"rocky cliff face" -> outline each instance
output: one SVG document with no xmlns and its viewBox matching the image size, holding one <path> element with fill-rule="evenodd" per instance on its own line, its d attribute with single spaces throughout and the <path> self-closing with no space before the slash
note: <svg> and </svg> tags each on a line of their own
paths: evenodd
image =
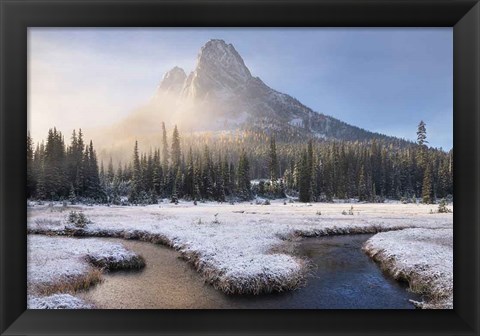
<svg viewBox="0 0 480 336">
<path fill-rule="evenodd" d="M 187 76 L 184 70 L 178 67 L 174 67 L 174 68 L 167 72 L 163 77 L 162 81 L 158 87 L 157 92 L 160 93 L 164 92 L 173 94 L 178 95 L 182 90 L 185 84 L 185 79 L 186 81 Z"/>
</svg>

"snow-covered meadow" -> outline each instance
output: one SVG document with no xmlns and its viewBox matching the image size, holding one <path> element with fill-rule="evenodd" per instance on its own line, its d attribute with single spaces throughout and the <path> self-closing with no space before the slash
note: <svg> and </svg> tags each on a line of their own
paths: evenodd
<svg viewBox="0 0 480 336">
<path fill-rule="evenodd" d="M 287 241 L 304 237 L 342 234 L 373 233 L 410 228 L 423 228 L 426 233 L 453 230 L 453 217 L 451 213 L 441 214 L 435 213 L 437 205 L 387 203 L 383 204 L 337 203 L 314 203 L 310 204 L 292 203 L 277 200 L 268 205 L 249 203 L 226 204 L 181 202 L 177 205 L 166 202 L 149 206 L 64 206 L 31 205 L 28 209 L 28 233 L 63 235 L 113 237 L 142 240 L 174 247 L 187 262 L 191 263 L 207 282 L 226 293 L 257 293 L 289 290 L 302 286 L 309 262 L 286 253 L 282 247 Z M 82 212 L 92 221 L 84 229 L 76 228 L 67 223 L 68 214 L 73 210 Z M 435 260 L 430 258 L 424 246 L 431 244 L 426 238 L 410 246 L 418 253 L 423 255 L 426 264 L 431 264 L 433 272 L 438 266 Z M 31 244 L 29 253 L 34 254 L 43 246 Z M 380 245 L 376 254 L 383 250 L 388 251 L 393 247 Z M 71 245 L 61 242 L 68 251 Z M 403 244 L 401 238 L 393 243 Z M 67 238 L 56 238 L 60 242 Z M 51 268 L 46 263 L 44 269 Z"/>
</svg>

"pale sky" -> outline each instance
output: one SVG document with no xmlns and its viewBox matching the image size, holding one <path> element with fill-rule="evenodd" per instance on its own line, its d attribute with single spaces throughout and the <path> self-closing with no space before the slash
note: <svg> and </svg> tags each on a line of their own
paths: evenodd
<svg viewBox="0 0 480 336">
<path fill-rule="evenodd" d="M 453 146 L 453 37 L 451 28 L 310 28 L 276 29 L 252 28 L 79 28 L 29 28 L 28 39 L 29 55 L 28 62 L 29 76 L 28 115 L 29 127 L 35 142 L 45 138 L 49 127 L 57 126 L 68 138 L 73 128 L 88 128 L 106 125 L 119 120 L 150 99 L 164 73 L 177 64 L 188 72 L 194 68 L 198 51 L 209 39 L 219 38 L 233 44 L 254 76 L 258 76 L 273 89 L 291 95 L 312 109 L 365 129 L 412 140 L 416 140 L 416 127 L 422 118 L 426 123 L 430 145 L 448 150 Z"/>
</svg>

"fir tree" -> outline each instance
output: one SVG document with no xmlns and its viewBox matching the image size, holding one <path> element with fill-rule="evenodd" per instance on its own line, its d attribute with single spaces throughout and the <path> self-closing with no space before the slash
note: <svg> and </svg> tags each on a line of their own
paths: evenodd
<svg viewBox="0 0 480 336">
<path fill-rule="evenodd" d="M 306 150 L 302 153 L 301 160 L 299 163 L 299 175 L 298 179 L 299 179 L 298 183 L 299 187 L 299 202 L 311 202 L 311 194 L 310 167 L 308 150 Z"/>
<path fill-rule="evenodd" d="M 181 155 L 180 138 L 178 130 L 176 125 L 175 125 L 172 136 L 172 148 L 171 152 L 172 166 L 174 170 L 176 170 L 180 167 L 181 159 Z"/>
<path fill-rule="evenodd" d="M 432 204 L 434 200 L 433 198 L 432 179 L 432 171 L 431 166 L 429 163 L 426 168 L 423 180 L 422 197 L 422 202 L 425 204 Z"/>
<path fill-rule="evenodd" d="M 85 169 L 85 196 L 94 200 L 98 201 L 102 201 L 105 199 L 103 190 L 101 187 L 99 172 L 99 170 L 96 153 L 93 147 L 93 143 L 91 140 L 87 149 L 84 151 L 89 154 L 85 156 L 86 162 L 84 163 Z"/>
<path fill-rule="evenodd" d="M 142 180 L 141 171 L 141 167 L 139 154 L 138 147 L 138 141 L 135 141 L 135 143 L 133 155 L 133 173 L 131 187 L 130 196 L 129 198 L 131 202 L 136 203 L 138 202 L 140 195 L 141 191 L 141 178 Z"/>
<path fill-rule="evenodd" d="M 169 155 L 167 138 L 167 134 L 164 121 L 163 123 L 162 121 L 162 144 L 163 148 L 162 155 L 162 168 L 164 173 L 167 173 L 168 169 Z"/>
<path fill-rule="evenodd" d="M 269 164 L 269 169 L 270 179 L 271 181 L 275 181 L 279 178 L 278 165 L 277 151 L 276 148 L 275 137 L 271 135 L 270 139 L 270 143 Z"/>
<path fill-rule="evenodd" d="M 250 165 L 245 150 L 242 150 L 239 161 L 238 165 L 238 169 L 237 178 L 238 179 L 237 186 L 237 190 L 239 197 L 243 199 L 243 200 L 247 200 L 251 198 L 251 193 L 250 170 Z"/>
<path fill-rule="evenodd" d="M 153 189 L 156 195 L 159 196 L 164 196 L 163 193 L 163 171 L 162 166 L 160 160 L 160 155 L 159 150 L 156 150 L 154 155 L 153 162 L 153 175 L 152 179 L 153 185 Z"/>
<path fill-rule="evenodd" d="M 34 165 L 33 161 L 34 159 L 33 142 L 31 137 L 30 136 L 30 132 L 28 132 L 27 135 L 27 159 L 26 164 L 27 162 L 26 190 L 26 194 L 27 198 L 31 198 L 35 191 Z"/>
<path fill-rule="evenodd" d="M 195 179 L 194 164 L 193 155 L 191 147 L 190 146 L 188 157 L 188 161 L 185 175 L 184 186 L 184 191 L 185 195 L 191 198 L 194 198 L 195 190 L 194 191 Z"/>
<path fill-rule="evenodd" d="M 359 201 L 367 201 L 369 197 L 368 192 L 367 181 L 366 179 L 364 166 L 362 164 L 360 171 L 359 177 L 358 192 Z"/>
<path fill-rule="evenodd" d="M 429 142 L 426 139 L 426 133 L 427 135 L 426 128 L 426 124 L 421 120 L 418 126 L 417 131 L 417 143 L 421 146 Z"/>
<path fill-rule="evenodd" d="M 214 185 L 213 176 L 214 176 L 212 160 L 211 158 L 209 149 L 207 145 L 205 145 L 204 152 L 204 156 L 202 166 L 202 197 L 208 200 L 213 199 L 214 195 Z"/>
<path fill-rule="evenodd" d="M 114 169 L 113 164 L 112 158 L 110 156 L 110 158 L 107 170 L 107 175 L 106 175 L 108 183 L 112 183 L 115 177 Z"/>
</svg>

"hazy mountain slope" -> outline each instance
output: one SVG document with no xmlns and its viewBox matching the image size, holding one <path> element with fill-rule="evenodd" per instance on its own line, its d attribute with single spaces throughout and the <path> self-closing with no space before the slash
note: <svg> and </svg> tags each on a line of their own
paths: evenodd
<svg viewBox="0 0 480 336">
<path fill-rule="evenodd" d="M 232 45 L 220 40 L 210 40 L 200 50 L 194 71 L 187 75 L 183 69 L 175 67 L 164 75 L 152 99 L 143 106 L 132 112 L 130 116 L 109 128 L 90 133 L 102 149 L 120 151 L 127 144 L 131 147 L 135 138 L 149 145 L 155 145 L 158 141 L 163 120 L 171 130 L 174 124 L 178 125 L 182 133 L 202 131 L 230 131 L 244 130 L 268 133 L 274 133 L 280 138 L 287 134 L 306 139 L 312 137 L 323 139 L 354 141 L 363 141 L 376 138 L 401 143 L 402 140 L 372 132 L 350 125 L 332 117 L 314 111 L 289 95 L 277 91 L 269 87 L 259 78 L 252 75 L 239 54 Z"/>
</svg>

